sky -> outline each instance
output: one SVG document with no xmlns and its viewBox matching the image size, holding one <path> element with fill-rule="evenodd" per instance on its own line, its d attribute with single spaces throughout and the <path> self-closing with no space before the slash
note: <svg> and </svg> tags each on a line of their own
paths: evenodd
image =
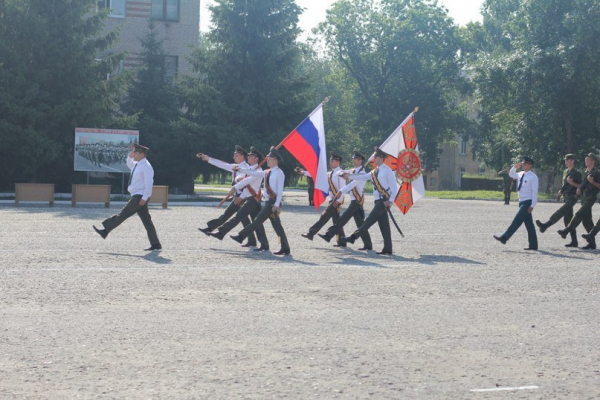
<svg viewBox="0 0 600 400">
<path fill-rule="evenodd" d="M 448 9 L 450 17 L 454 19 L 457 24 L 464 25 L 472 21 L 481 21 L 480 9 L 484 0 L 438 0 L 438 3 Z M 321 22 L 325 21 L 326 11 L 336 0 L 296 0 L 296 3 L 301 7 L 306 9 L 300 17 L 299 24 L 301 29 L 305 31 L 303 37 Z M 210 0 L 201 0 L 201 19 L 200 23 L 201 31 L 205 32 L 209 30 L 210 18 L 209 12 L 207 8 L 209 4 L 214 3 Z"/>
</svg>

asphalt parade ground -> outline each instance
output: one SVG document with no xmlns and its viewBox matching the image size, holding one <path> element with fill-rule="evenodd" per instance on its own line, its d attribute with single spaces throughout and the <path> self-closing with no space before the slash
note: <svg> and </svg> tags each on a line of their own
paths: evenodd
<svg viewBox="0 0 600 400">
<path fill-rule="evenodd" d="M 122 207 L 114 203 L 109 210 L 98 206 L 0 205 L 0 399 L 340 399 L 600 399 L 600 251 L 569 250 L 556 232 L 562 222 L 539 236 L 540 251 L 524 251 L 527 241 L 524 225 L 505 246 L 491 238 L 505 230 L 516 212 L 517 205 L 504 206 L 501 201 L 436 200 L 424 198 L 405 216 L 393 211 L 406 236 L 394 232 L 394 256 L 382 256 L 358 251 L 361 241 L 346 249 L 335 248 L 316 236 L 313 242 L 301 237 L 318 218 L 318 212 L 299 201 L 288 201 L 281 216 L 291 247 L 291 257 L 252 252 L 227 237 L 222 241 L 204 235 L 196 229 L 221 212 L 213 206 L 171 203 L 167 210 L 153 205 L 150 211 L 164 249 L 158 253 L 141 250 L 149 245 L 140 220 L 134 215 L 103 241 L 91 228 Z M 558 203 L 542 203 L 534 210 L 534 219 L 546 220 L 558 207 Z M 383 244 L 377 227 L 372 228 L 375 250 L 380 250 Z M 279 249 L 270 224 L 266 223 L 271 250 Z"/>
</svg>

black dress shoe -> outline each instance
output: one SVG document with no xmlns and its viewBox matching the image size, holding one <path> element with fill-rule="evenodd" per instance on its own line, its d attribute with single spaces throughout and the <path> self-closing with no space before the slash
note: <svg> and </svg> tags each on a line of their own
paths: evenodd
<svg viewBox="0 0 600 400">
<path fill-rule="evenodd" d="M 557 233 L 564 239 L 566 238 L 570 231 L 570 229 L 568 228 L 566 228 L 562 230 L 558 230 Z"/>
<path fill-rule="evenodd" d="M 242 244 L 243 240 L 243 238 L 242 238 L 238 235 L 230 235 L 230 239 L 231 238 L 237 242 L 241 244 Z"/>
<path fill-rule="evenodd" d="M 344 243 L 336 243 L 338 244 L 334 244 L 333 247 L 344 248 L 348 246 Z"/>
<path fill-rule="evenodd" d="M 348 237 L 343 237 L 342 239 L 346 242 L 348 242 L 352 244 L 355 242 L 356 238 L 352 235 Z"/>
<path fill-rule="evenodd" d="M 314 236 L 314 235 L 310 233 L 305 233 L 307 234 L 301 234 L 301 236 L 308 239 L 312 241 Z"/>
<path fill-rule="evenodd" d="M 320 237 L 327 242 L 330 242 L 331 238 L 325 234 L 318 234 L 319 238 Z"/>
<path fill-rule="evenodd" d="M 541 233 L 544 233 L 547 229 L 548 228 L 547 224 L 542 223 L 538 220 L 535 221 L 536 224 L 539 228 Z"/>
<path fill-rule="evenodd" d="M 594 241 L 593 243 L 587 243 L 589 244 L 581 248 L 584 249 L 596 249 L 596 245 Z"/>
<path fill-rule="evenodd" d="M 572 247 L 577 248 L 578 246 L 578 242 L 572 242 L 564 245 L 566 246 L 564 247 L 568 247 L 568 248 Z"/>
<path fill-rule="evenodd" d="M 155 244 L 148 248 L 147 248 L 143 250 L 148 251 L 161 250 L 162 248 L 161 244 Z"/>
<path fill-rule="evenodd" d="M 255 242 L 250 242 L 252 243 L 247 243 L 242 245 L 241 247 L 246 248 L 253 247 L 257 247 L 257 243 Z"/>
<path fill-rule="evenodd" d="M 373 249 L 370 247 L 362 247 L 357 250 L 361 251 L 370 251 Z"/>
<path fill-rule="evenodd" d="M 383 251 L 377 252 L 377 254 L 382 255 L 392 255 L 392 252 L 390 251 L 385 251 L 381 250 Z"/>
<path fill-rule="evenodd" d="M 524 250 L 531 251 L 537 251 L 538 249 L 537 247 L 533 248 L 534 247 L 526 247 L 528 248 L 524 248 Z"/>
<path fill-rule="evenodd" d="M 279 251 L 272 253 L 275 255 L 288 255 L 290 254 L 290 250 L 279 250 Z"/>
<path fill-rule="evenodd" d="M 210 235 L 210 232 L 213 231 L 209 228 L 207 227 L 205 228 L 198 228 L 198 230 L 206 234 L 206 235 Z"/>
<path fill-rule="evenodd" d="M 502 236 L 499 236 L 493 235 L 494 238 L 499 241 L 503 244 L 506 244 L 507 240 L 507 239 Z"/>
<path fill-rule="evenodd" d="M 220 240 L 223 240 L 224 236 L 224 234 L 218 231 L 216 232 L 210 232 L 209 235 L 216 238 Z"/>
<path fill-rule="evenodd" d="M 99 229 L 94 226 L 93 227 L 93 228 L 96 232 L 97 233 L 104 239 L 107 237 L 108 233 L 105 229 Z"/>
<path fill-rule="evenodd" d="M 251 250 L 257 252 L 262 251 L 269 251 L 269 249 L 270 248 L 266 247 L 260 246 L 262 247 L 254 248 Z"/>
</svg>

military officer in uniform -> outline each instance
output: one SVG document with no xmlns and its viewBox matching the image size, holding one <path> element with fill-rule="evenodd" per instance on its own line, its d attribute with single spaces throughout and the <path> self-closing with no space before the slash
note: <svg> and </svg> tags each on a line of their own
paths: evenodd
<svg viewBox="0 0 600 400">
<path fill-rule="evenodd" d="M 567 168 L 563 173 L 563 185 L 558 192 L 557 199 L 564 198 L 564 204 L 551 216 L 547 222 L 543 223 L 536 219 L 536 224 L 539 228 L 541 233 L 543 233 L 562 218 L 566 227 L 573 217 L 573 208 L 577 202 L 576 191 L 582 182 L 582 175 L 575 167 L 575 156 L 572 154 L 567 154 L 564 158 L 564 163 Z M 571 238 L 571 242 L 565 245 L 565 247 L 578 247 L 578 242 L 575 228 L 570 232 Z"/>
<path fill-rule="evenodd" d="M 274 255 L 286 255 L 290 254 L 290 249 L 288 241 L 279 216 L 281 210 L 285 176 L 283 172 L 278 165 L 282 162 L 282 158 L 275 147 L 271 147 L 270 151 L 267 155 L 267 163 L 270 169 L 264 170 L 254 170 L 234 168 L 234 169 L 253 177 L 259 177 L 264 179 L 264 190 L 263 195 L 265 200 L 265 204 L 253 222 L 249 225 L 245 227 L 236 235 L 230 235 L 232 239 L 240 243 L 268 219 L 270 219 L 273 229 L 279 238 L 281 247 Z"/>
<path fill-rule="evenodd" d="M 363 236 L 374 223 L 377 222 L 384 240 L 384 248 L 376 254 L 382 254 L 391 255 L 393 250 L 392 246 L 391 233 L 387 212 L 392 205 L 398 194 L 399 188 L 394 173 L 389 166 L 384 163 L 385 159 L 388 155 L 376 146 L 374 157 L 374 162 L 377 167 L 368 174 L 343 174 L 343 177 L 353 180 L 371 181 L 373 183 L 375 204 L 373 209 L 365 221 L 351 236 L 342 238 L 347 242 L 354 243 L 356 239 Z"/>
<path fill-rule="evenodd" d="M 585 158 L 585 163 L 586 167 L 585 174 L 585 178 L 577 190 L 576 195 L 581 197 L 581 206 L 565 229 L 557 231 L 564 239 L 582 222 L 587 232 L 591 232 L 594 227 L 592 216 L 592 208 L 596 201 L 596 199 L 600 188 L 590 182 L 600 183 L 600 170 L 596 167 L 597 157 L 594 153 L 588 153 Z M 595 241 L 589 243 L 582 249 L 596 249 Z"/>
<path fill-rule="evenodd" d="M 349 206 L 340 217 L 338 221 L 328 229 L 325 234 L 318 234 L 318 236 L 329 242 L 336 235 L 343 234 L 343 228 L 348 221 L 353 217 L 358 229 L 364 222 L 365 217 L 364 206 L 364 202 L 365 196 L 364 192 L 365 180 L 352 180 L 341 188 L 336 196 L 335 200 L 339 201 L 345 194 L 350 193 L 351 201 Z M 354 168 L 340 172 L 339 174 L 347 173 L 348 174 L 367 174 L 364 167 L 365 156 L 358 151 L 354 151 L 352 162 Z M 365 231 L 361 238 L 364 245 L 358 250 L 372 250 L 372 242 L 368 231 Z"/>
<path fill-rule="evenodd" d="M 241 169 L 249 168 L 249 164 L 245 161 L 248 153 L 242 146 L 236 145 L 233 154 L 234 163 L 230 164 L 201 153 L 197 154 L 197 157 L 219 168 L 223 169 L 232 173 L 232 187 L 247 176 L 233 169 L 237 166 Z M 218 218 L 208 221 L 206 228 L 197 228 L 202 232 L 208 235 L 231 218 L 242 206 L 244 199 L 241 198 L 241 191 L 235 191 L 234 198 L 222 215 Z M 248 238 L 248 242 L 241 247 L 255 247 L 257 243 L 253 233 Z M 250 225 L 250 218 L 247 216 L 241 220 L 244 227 Z"/>
<path fill-rule="evenodd" d="M 262 177 L 248 176 L 241 181 L 235 184 L 228 195 L 232 196 L 239 191 L 241 191 L 240 199 L 243 199 L 241 208 L 237 212 L 235 216 L 219 227 L 216 232 L 211 232 L 210 235 L 220 240 L 222 240 L 226 234 L 234 228 L 241 222 L 249 216 L 254 221 L 261 209 L 261 191 Z M 250 170 L 261 170 L 258 162 L 265 156 L 254 147 L 251 146 L 247 156 Z M 261 246 L 252 250 L 256 251 L 265 251 L 269 250 L 269 245 L 265 233 L 263 224 L 257 226 L 256 235 Z"/>
<path fill-rule="evenodd" d="M 503 181 L 504 204 L 509 206 L 513 184 L 513 180 L 509 175 L 509 169 L 508 167 L 498 172 L 497 175 L 502 177 Z"/>
<path fill-rule="evenodd" d="M 503 244 L 505 244 L 524 222 L 528 233 L 528 247 L 524 250 L 538 250 L 538 244 L 536 230 L 533 221 L 532 213 L 537 203 L 539 183 L 537 175 L 531 171 L 534 161 L 530 157 L 524 156 L 519 163 L 513 165 L 509 173 L 510 177 L 518 181 L 518 185 L 517 190 L 519 198 L 519 210 L 508 229 L 500 236 L 492 236 Z M 524 169 L 520 173 L 515 171 L 520 168 Z"/>
<path fill-rule="evenodd" d="M 132 170 L 129 181 L 128 191 L 131 195 L 130 199 L 123 209 L 119 213 L 107 219 L 102 222 L 104 229 L 99 229 L 93 226 L 94 230 L 105 240 L 109 233 L 134 214 L 138 214 L 143 224 L 150 242 L 150 246 L 146 251 L 160 250 L 162 247 L 158 237 L 148 209 L 148 205 L 147 201 L 151 197 L 154 179 L 154 171 L 151 165 L 146 158 L 148 148 L 144 146 L 134 143 L 134 149 L 130 152 L 126 162 L 128 167 Z"/>
<path fill-rule="evenodd" d="M 343 178 L 338 173 L 343 171 L 339 168 L 343 157 L 333 150 L 330 154 L 330 164 L 331 170 L 328 174 L 329 192 L 329 205 L 321 215 L 319 219 L 314 225 L 310 227 L 308 233 L 302 234 L 302 236 L 312 241 L 314 237 L 327 222 L 332 219 L 334 224 L 338 222 L 340 218 L 340 211 L 343 203 L 336 197 L 340 189 L 344 186 L 345 182 Z M 338 239 L 337 243 L 337 247 L 344 247 L 347 245 L 343 241 Z M 306 176 L 311 176 L 306 170 L 301 172 Z M 345 236 L 342 228 L 339 238 Z"/>
</svg>

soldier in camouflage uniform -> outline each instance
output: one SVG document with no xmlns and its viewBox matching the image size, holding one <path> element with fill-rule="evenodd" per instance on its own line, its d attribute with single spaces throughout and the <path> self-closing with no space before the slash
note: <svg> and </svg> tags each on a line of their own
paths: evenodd
<svg viewBox="0 0 600 400">
<path fill-rule="evenodd" d="M 577 190 L 576 195 L 581 197 L 581 207 L 574 216 L 568 226 L 564 229 L 557 232 L 564 238 L 581 223 L 583 224 L 587 232 L 591 232 L 594 227 L 592 216 L 592 207 L 596 201 L 597 196 L 600 189 L 595 185 L 589 182 L 600 183 L 600 171 L 596 166 L 597 156 L 592 153 L 588 153 L 585 158 L 586 171 L 585 172 L 585 178 Z M 596 249 L 595 240 L 587 245 L 582 249 Z"/>
<path fill-rule="evenodd" d="M 566 227 L 573 218 L 573 209 L 577 201 L 576 192 L 577 188 L 582 184 L 582 174 L 574 166 L 576 160 L 574 154 L 567 154 L 564 158 L 564 163 L 567 168 L 563 173 L 563 185 L 558 192 L 557 199 L 563 199 L 564 203 L 549 219 L 547 222 L 543 223 L 536 219 L 536 224 L 539 228 L 541 233 L 543 233 L 562 218 Z M 575 228 L 570 231 L 571 242 L 565 245 L 565 247 L 578 247 L 578 242 Z"/>
</svg>

